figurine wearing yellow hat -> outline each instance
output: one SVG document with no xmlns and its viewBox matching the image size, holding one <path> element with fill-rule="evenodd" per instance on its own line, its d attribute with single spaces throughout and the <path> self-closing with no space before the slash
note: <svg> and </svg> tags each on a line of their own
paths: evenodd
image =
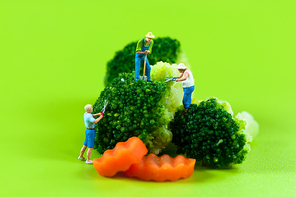
<svg viewBox="0 0 296 197">
<path fill-rule="evenodd" d="M 145 37 L 147 38 L 144 38 L 138 41 L 136 49 L 135 58 L 135 81 L 138 81 L 139 79 L 141 62 L 143 62 L 145 66 L 145 59 L 146 61 L 146 68 L 144 68 L 146 71 L 145 75 L 147 76 L 147 81 L 151 82 L 150 73 L 151 69 L 148 58 L 147 59 L 147 54 L 149 54 L 152 52 L 152 48 L 154 43 L 155 42 L 151 39 L 155 37 L 152 33 L 153 32 L 148 32 L 146 36 Z M 146 59 L 145 57 L 146 55 Z"/>
</svg>

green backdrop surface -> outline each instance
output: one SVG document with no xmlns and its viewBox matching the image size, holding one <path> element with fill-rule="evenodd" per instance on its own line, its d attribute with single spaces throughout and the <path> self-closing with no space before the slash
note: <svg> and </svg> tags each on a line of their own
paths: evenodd
<svg viewBox="0 0 296 197">
<path fill-rule="evenodd" d="M 203 1 L 199 0 L 169 1 L 121 1 L 117 0 L 109 1 L 94 0 L 84 1 L 70 0 L 34 1 L 0 0 L 0 106 L 1 114 L 0 121 L 1 131 L 0 196 L 171 196 L 296 196 L 295 95 L 296 51 L 295 0 L 254 0 L 246 1 L 222 0 Z M 217 170 L 205 167 L 197 167 L 191 178 L 172 182 L 156 183 L 127 178 L 120 174 L 114 178 L 101 177 L 92 166 L 77 160 L 84 139 L 83 108 L 86 103 L 93 104 L 104 87 L 103 82 L 106 70 L 105 66 L 115 53 L 127 44 L 143 37 L 149 30 L 158 37 L 170 36 L 179 40 L 191 66 L 195 79 L 196 88 L 194 94 L 195 98 L 204 99 L 212 95 L 230 102 L 235 113 L 245 110 L 251 113 L 260 124 L 260 133 L 251 145 L 252 149 L 245 162 L 230 169 Z M 97 152 L 93 152 L 92 158 L 100 157 Z"/>
</svg>

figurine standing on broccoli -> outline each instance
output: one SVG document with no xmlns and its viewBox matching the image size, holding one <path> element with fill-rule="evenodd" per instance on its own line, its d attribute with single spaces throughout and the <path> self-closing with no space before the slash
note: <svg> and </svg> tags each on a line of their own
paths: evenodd
<svg viewBox="0 0 296 197">
<path fill-rule="evenodd" d="M 192 93 L 194 90 L 194 81 L 192 73 L 183 63 L 181 63 L 176 67 L 181 74 L 176 80 L 176 82 L 181 81 L 182 81 L 182 85 L 184 93 L 183 99 L 183 103 L 185 110 L 183 114 L 181 115 L 185 115 L 187 113 L 189 106 L 191 103 L 191 99 Z"/>
<path fill-rule="evenodd" d="M 103 117 L 104 113 L 104 109 L 101 113 L 94 114 L 90 114 L 93 112 L 93 108 L 92 105 L 88 104 L 84 107 L 84 108 L 86 112 L 84 114 L 84 122 L 86 127 L 85 136 L 86 134 L 84 144 L 80 152 L 80 156 L 77 158 L 81 160 L 85 160 L 85 158 L 83 156 L 83 155 L 85 151 L 87 147 L 88 149 L 87 154 L 87 158 L 86 163 L 92 164 L 91 156 L 92 150 L 94 146 L 95 132 L 95 123 L 99 122 Z M 100 116 L 100 117 L 96 119 L 93 117 L 98 117 L 96 116 Z M 105 103 L 105 105 L 104 108 L 106 105 Z"/>
<path fill-rule="evenodd" d="M 147 81 L 151 82 L 150 73 L 151 69 L 147 56 L 148 53 L 149 55 L 152 51 L 153 43 L 155 42 L 151 39 L 155 37 L 152 33 L 153 32 L 148 32 L 145 39 L 144 38 L 138 41 L 136 49 L 135 60 L 135 81 L 139 81 L 140 69 L 141 62 L 144 62 L 144 72 L 146 68 Z M 145 66 L 145 61 L 146 63 L 146 67 Z"/>
</svg>

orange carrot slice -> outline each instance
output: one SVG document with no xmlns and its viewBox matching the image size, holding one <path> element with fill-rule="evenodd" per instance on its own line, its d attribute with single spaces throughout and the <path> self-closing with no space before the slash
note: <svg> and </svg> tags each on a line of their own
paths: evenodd
<svg viewBox="0 0 296 197">
<path fill-rule="evenodd" d="M 175 181 L 181 178 L 186 178 L 190 177 L 193 173 L 196 160 L 194 159 L 188 159 L 181 155 L 176 156 L 178 157 L 173 158 L 168 155 L 164 155 L 158 158 L 155 154 L 150 154 L 142 159 L 141 163 L 137 164 L 133 164 L 128 170 L 123 173 L 129 177 L 137 177 L 145 181 L 152 180 L 160 182 L 167 180 L 171 181 Z"/>
<path fill-rule="evenodd" d="M 99 174 L 103 176 L 107 176 L 109 177 L 114 176 L 117 172 L 121 171 L 125 171 L 129 169 L 131 165 L 136 163 L 140 163 L 144 155 L 146 155 L 148 151 L 144 143 L 137 137 L 131 137 L 125 142 L 121 142 L 117 143 L 114 149 L 105 151 L 102 157 L 98 159 L 94 159 L 93 161 L 93 165 Z"/>
</svg>

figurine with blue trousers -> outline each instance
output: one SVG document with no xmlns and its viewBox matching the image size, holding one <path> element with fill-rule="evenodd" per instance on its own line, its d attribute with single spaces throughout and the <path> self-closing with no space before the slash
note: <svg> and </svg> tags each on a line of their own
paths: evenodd
<svg viewBox="0 0 296 197">
<path fill-rule="evenodd" d="M 181 75 L 174 81 L 179 82 L 177 81 L 182 81 L 182 85 L 184 93 L 183 99 L 183 103 L 185 110 L 182 115 L 185 115 L 188 111 L 189 107 L 191 103 L 192 94 L 194 90 L 195 86 L 194 85 L 194 80 L 192 72 L 182 63 L 181 63 L 176 67 Z"/>
<path fill-rule="evenodd" d="M 151 39 L 155 37 L 152 33 L 153 32 L 148 32 L 145 39 L 144 38 L 138 41 L 136 49 L 135 58 L 135 81 L 138 81 L 140 77 L 140 70 L 141 62 L 145 63 L 145 56 L 146 58 L 146 68 L 143 69 L 146 70 L 145 74 L 147 77 L 147 81 L 150 82 L 151 82 L 150 74 L 151 68 L 147 55 L 148 54 L 152 53 L 152 48 L 154 43 L 155 42 Z"/>
</svg>

